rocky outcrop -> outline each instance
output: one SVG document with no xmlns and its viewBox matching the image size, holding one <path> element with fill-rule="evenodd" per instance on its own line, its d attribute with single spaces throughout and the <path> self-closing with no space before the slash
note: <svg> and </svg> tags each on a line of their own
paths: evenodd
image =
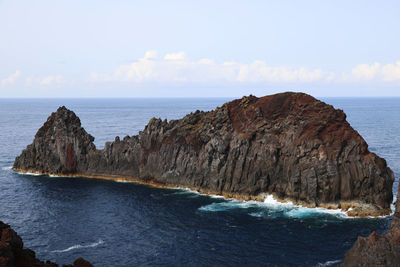
<svg viewBox="0 0 400 267">
<path fill-rule="evenodd" d="M 368 237 L 358 237 L 355 243 L 345 256 L 344 262 L 340 265 L 344 267 L 359 266 L 400 266 L 400 202 L 396 200 L 396 209 L 388 232 L 384 235 L 380 235 L 374 232 Z M 398 195 L 399 197 L 400 190 L 399 189 Z"/>
<path fill-rule="evenodd" d="M 58 267 L 58 264 L 49 261 L 43 262 L 36 258 L 35 252 L 29 249 L 23 247 L 23 243 L 21 237 L 8 225 L 0 221 L 0 267 Z M 93 265 L 87 261 L 82 258 L 78 258 L 73 265 L 62 265 L 65 267 L 93 267 Z"/>
<path fill-rule="evenodd" d="M 51 115 L 37 133 L 34 140 L 15 161 L 13 168 L 20 171 L 59 175 L 81 176 L 114 179 L 125 179 L 165 187 L 187 187 L 203 192 L 244 199 L 263 200 L 267 194 L 273 194 L 276 198 L 311 207 L 341 208 L 356 216 L 387 214 L 391 212 L 393 173 L 387 166 L 385 160 L 370 152 L 365 140 L 348 124 L 345 113 L 306 94 L 289 92 L 259 98 L 250 96 L 230 102 L 210 112 L 196 111 L 179 120 L 170 121 L 153 118 L 137 136 L 116 137 L 114 142 L 107 142 L 103 150 L 98 150 L 93 143 L 94 138 L 82 128 L 79 118 L 64 106 Z"/>
</svg>

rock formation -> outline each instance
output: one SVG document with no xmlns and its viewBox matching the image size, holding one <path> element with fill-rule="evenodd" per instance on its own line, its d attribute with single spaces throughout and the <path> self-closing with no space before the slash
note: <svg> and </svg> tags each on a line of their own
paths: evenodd
<svg viewBox="0 0 400 267">
<path fill-rule="evenodd" d="M 70 176 L 78 176 L 114 179 L 125 179 L 165 187 L 186 187 L 206 193 L 217 194 L 242 199 L 263 200 L 267 194 L 273 194 L 277 199 L 292 201 L 297 204 L 313 207 L 341 208 L 356 216 L 387 214 L 391 212 L 393 173 L 388 167 L 385 160 L 370 152 L 365 141 L 349 124 L 343 111 L 334 108 L 306 94 L 289 92 L 259 98 L 251 96 L 229 102 L 209 112 L 196 111 L 179 120 L 151 119 L 145 129 L 135 136 L 116 137 L 114 142 L 107 142 L 103 150 L 97 150 L 93 142 L 94 138 L 82 128 L 79 118 L 71 111 L 61 106 L 38 131 L 33 141 L 14 162 L 13 169 L 25 172 Z"/>
<path fill-rule="evenodd" d="M 358 237 L 355 243 L 345 256 L 344 262 L 340 265 L 344 267 L 357 266 L 400 266 L 400 202 L 396 200 L 396 209 L 388 232 L 384 235 L 380 235 L 374 232 L 368 237 Z M 400 190 L 399 189 L 398 195 L 399 197 Z"/>
<path fill-rule="evenodd" d="M 8 225 L 0 221 L 0 267 L 58 267 L 58 264 L 49 261 L 43 262 L 35 257 L 35 252 L 29 249 L 23 247 L 23 243 L 21 237 Z M 65 267 L 93 267 L 93 265 L 87 261 L 82 258 L 79 258 L 75 260 L 73 265 L 62 265 Z"/>
</svg>

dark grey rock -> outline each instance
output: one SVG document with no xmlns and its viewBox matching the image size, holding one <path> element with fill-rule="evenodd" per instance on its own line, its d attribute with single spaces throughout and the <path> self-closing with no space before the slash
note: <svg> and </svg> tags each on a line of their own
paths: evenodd
<svg viewBox="0 0 400 267">
<path fill-rule="evenodd" d="M 187 187 L 207 193 L 219 194 L 237 198 L 262 200 L 266 194 L 273 194 L 277 198 L 312 207 L 318 206 L 334 208 L 350 209 L 348 214 L 359 216 L 389 214 L 392 200 L 393 173 L 387 166 L 385 160 L 370 152 L 365 141 L 347 122 L 344 112 L 302 93 L 282 93 L 260 98 L 251 96 L 229 102 L 210 112 L 196 111 L 179 120 L 169 121 L 153 118 L 139 135 L 107 142 L 103 150 L 97 150 L 93 142 L 94 138 L 82 128 L 79 118 L 70 110 L 60 107 L 38 131 L 33 142 L 16 158 L 13 168 L 17 170 L 38 172 L 47 174 L 113 177 L 121 177 L 161 186 L 173 186 Z"/>
</svg>

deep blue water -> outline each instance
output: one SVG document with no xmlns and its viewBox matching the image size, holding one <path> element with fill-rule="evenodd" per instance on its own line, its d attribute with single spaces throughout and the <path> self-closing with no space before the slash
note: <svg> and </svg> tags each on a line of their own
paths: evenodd
<svg viewBox="0 0 400 267">
<path fill-rule="evenodd" d="M 52 99 L 32 100 L 0 99 L 0 220 L 10 224 L 23 238 L 25 246 L 35 250 L 41 259 L 51 260 L 61 264 L 70 263 L 80 255 L 89 260 L 96 266 L 147 266 L 151 265 L 186 266 L 208 266 L 212 265 L 235 266 L 325 266 L 340 262 L 359 234 L 365 236 L 374 230 L 382 233 L 386 231 L 391 218 L 360 219 L 346 218 L 339 213 L 331 214 L 313 210 L 269 203 L 242 202 L 204 196 L 181 190 L 157 189 L 135 184 L 80 178 L 55 178 L 17 174 L 7 168 L 12 165 L 14 158 L 31 142 L 37 130 L 58 106 L 65 105 L 76 112 L 86 130 L 94 136 L 96 145 L 101 147 L 116 136 L 134 135 L 144 128 L 151 117 L 177 119 L 196 109 L 211 110 L 230 99 Z M 400 98 L 329 98 L 322 100 L 345 111 L 351 124 L 368 142 L 371 150 L 386 159 L 397 177 L 394 189 L 396 193 L 400 168 Z"/>
</svg>

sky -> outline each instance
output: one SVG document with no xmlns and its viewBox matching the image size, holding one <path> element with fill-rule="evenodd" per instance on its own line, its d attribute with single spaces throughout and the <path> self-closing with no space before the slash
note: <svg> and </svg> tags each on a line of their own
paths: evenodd
<svg viewBox="0 0 400 267">
<path fill-rule="evenodd" d="M 0 98 L 17 97 L 74 97 L 238 97 L 251 94 L 259 96 L 285 91 L 299 91 L 311 94 L 317 97 L 341 96 L 400 96 L 400 1 L 343 0 L 289 1 L 245 0 L 159 1 L 87 0 L 83 1 L 67 0 L 0 0 Z"/>
</svg>

